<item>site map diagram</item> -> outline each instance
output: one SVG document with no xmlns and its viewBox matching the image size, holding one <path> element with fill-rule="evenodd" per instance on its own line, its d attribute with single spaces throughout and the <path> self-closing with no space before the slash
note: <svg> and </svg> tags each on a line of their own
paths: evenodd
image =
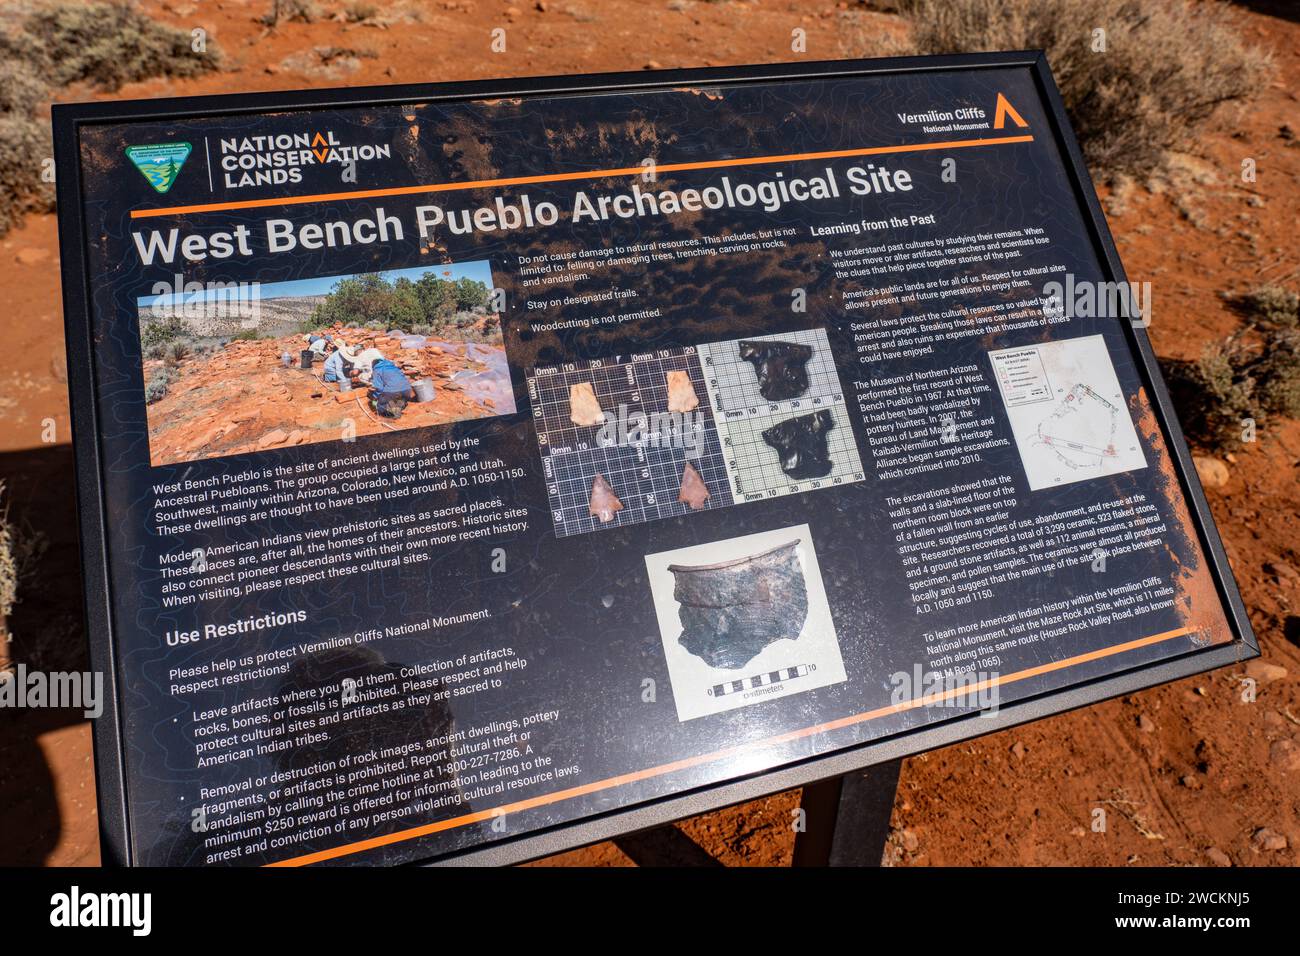
<svg viewBox="0 0 1300 956">
<path fill-rule="evenodd" d="M 1147 464 L 1103 337 L 1097 335 L 990 352 L 990 359 L 1032 491 L 1143 468 Z"/>
</svg>

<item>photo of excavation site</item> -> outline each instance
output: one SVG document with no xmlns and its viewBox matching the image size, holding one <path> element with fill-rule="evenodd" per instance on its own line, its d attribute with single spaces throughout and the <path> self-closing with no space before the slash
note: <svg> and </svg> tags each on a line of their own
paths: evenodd
<svg viewBox="0 0 1300 956">
<path fill-rule="evenodd" d="M 500 316 L 491 307 L 492 278 L 489 262 L 477 261 L 370 273 L 176 291 L 138 299 L 143 371 L 151 461 L 154 466 L 255 452 L 514 413 L 516 408 L 504 349 Z"/>
</svg>

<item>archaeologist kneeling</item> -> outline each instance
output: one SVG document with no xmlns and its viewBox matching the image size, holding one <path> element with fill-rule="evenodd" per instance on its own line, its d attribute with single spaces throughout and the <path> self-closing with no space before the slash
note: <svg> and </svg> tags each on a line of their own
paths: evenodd
<svg viewBox="0 0 1300 956">
<path fill-rule="evenodd" d="M 415 397 L 414 389 L 404 373 L 391 360 L 379 359 L 372 364 L 370 383 L 371 387 L 370 400 L 376 412 L 383 417 L 399 418 L 405 408 L 408 401 Z"/>
<path fill-rule="evenodd" d="M 324 357 L 332 341 L 332 335 L 326 335 L 322 336 L 311 333 L 308 333 L 303 336 L 309 350 L 318 358 Z"/>
<path fill-rule="evenodd" d="M 353 366 L 348 370 L 348 374 L 357 384 L 367 385 L 371 383 L 372 370 L 375 363 L 384 359 L 383 353 L 374 348 L 366 348 L 354 356 L 345 355 L 345 360 Z"/>
<path fill-rule="evenodd" d="M 335 350 L 331 352 L 324 364 L 323 379 L 327 383 L 344 381 L 348 379 L 348 372 L 356 363 L 357 356 L 348 348 L 344 342 L 339 341 Z"/>
</svg>

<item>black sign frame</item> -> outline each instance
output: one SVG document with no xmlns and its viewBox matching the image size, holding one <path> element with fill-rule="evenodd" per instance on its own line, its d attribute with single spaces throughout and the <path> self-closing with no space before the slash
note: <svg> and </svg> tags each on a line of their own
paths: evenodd
<svg viewBox="0 0 1300 956">
<path fill-rule="evenodd" d="M 1107 281 L 1128 281 L 1044 54 L 1040 51 L 1017 52 L 819 62 L 464 82 L 174 98 L 161 100 L 56 104 L 53 108 L 61 264 L 86 621 L 93 669 L 107 674 L 103 715 L 94 722 L 94 747 L 103 862 L 114 865 L 132 865 L 118 672 L 106 540 L 110 527 L 98 426 L 103 412 L 96 397 L 87 250 L 79 156 L 80 130 L 88 126 L 148 119 L 154 121 L 268 111 L 280 112 L 516 96 L 571 95 L 903 73 L 1019 67 L 1029 70 L 1048 113 L 1052 130 Z M 1121 319 L 1145 385 L 1233 635 L 1232 641 L 1001 706 L 996 716 L 962 716 L 754 774 L 513 837 L 429 862 L 486 865 L 517 863 L 675 821 L 1032 721 L 1258 656 L 1260 651 L 1147 335 L 1139 324 Z"/>
</svg>

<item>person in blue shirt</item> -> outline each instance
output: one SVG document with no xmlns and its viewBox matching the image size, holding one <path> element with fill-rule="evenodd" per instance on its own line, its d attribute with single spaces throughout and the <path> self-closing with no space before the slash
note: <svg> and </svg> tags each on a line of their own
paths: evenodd
<svg viewBox="0 0 1300 956">
<path fill-rule="evenodd" d="M 340 382 L 348 379 L 348 369 L 356 363 L 356 356 L 347 348 L 345 343 L 340 341 L 335 350 L 331 352 L 324 364 L 323 378 L 324 382 Z"/>
<path fill-rule="evenodd" d="M 399 418 L 404 410 L 408 401 L 414 397 L 414 391 L 407 377 L 391 360 L 379 359 L 372 364 L 370 373 L 371 401 L 377 413 L 384 417 Z"/>
</svg>

